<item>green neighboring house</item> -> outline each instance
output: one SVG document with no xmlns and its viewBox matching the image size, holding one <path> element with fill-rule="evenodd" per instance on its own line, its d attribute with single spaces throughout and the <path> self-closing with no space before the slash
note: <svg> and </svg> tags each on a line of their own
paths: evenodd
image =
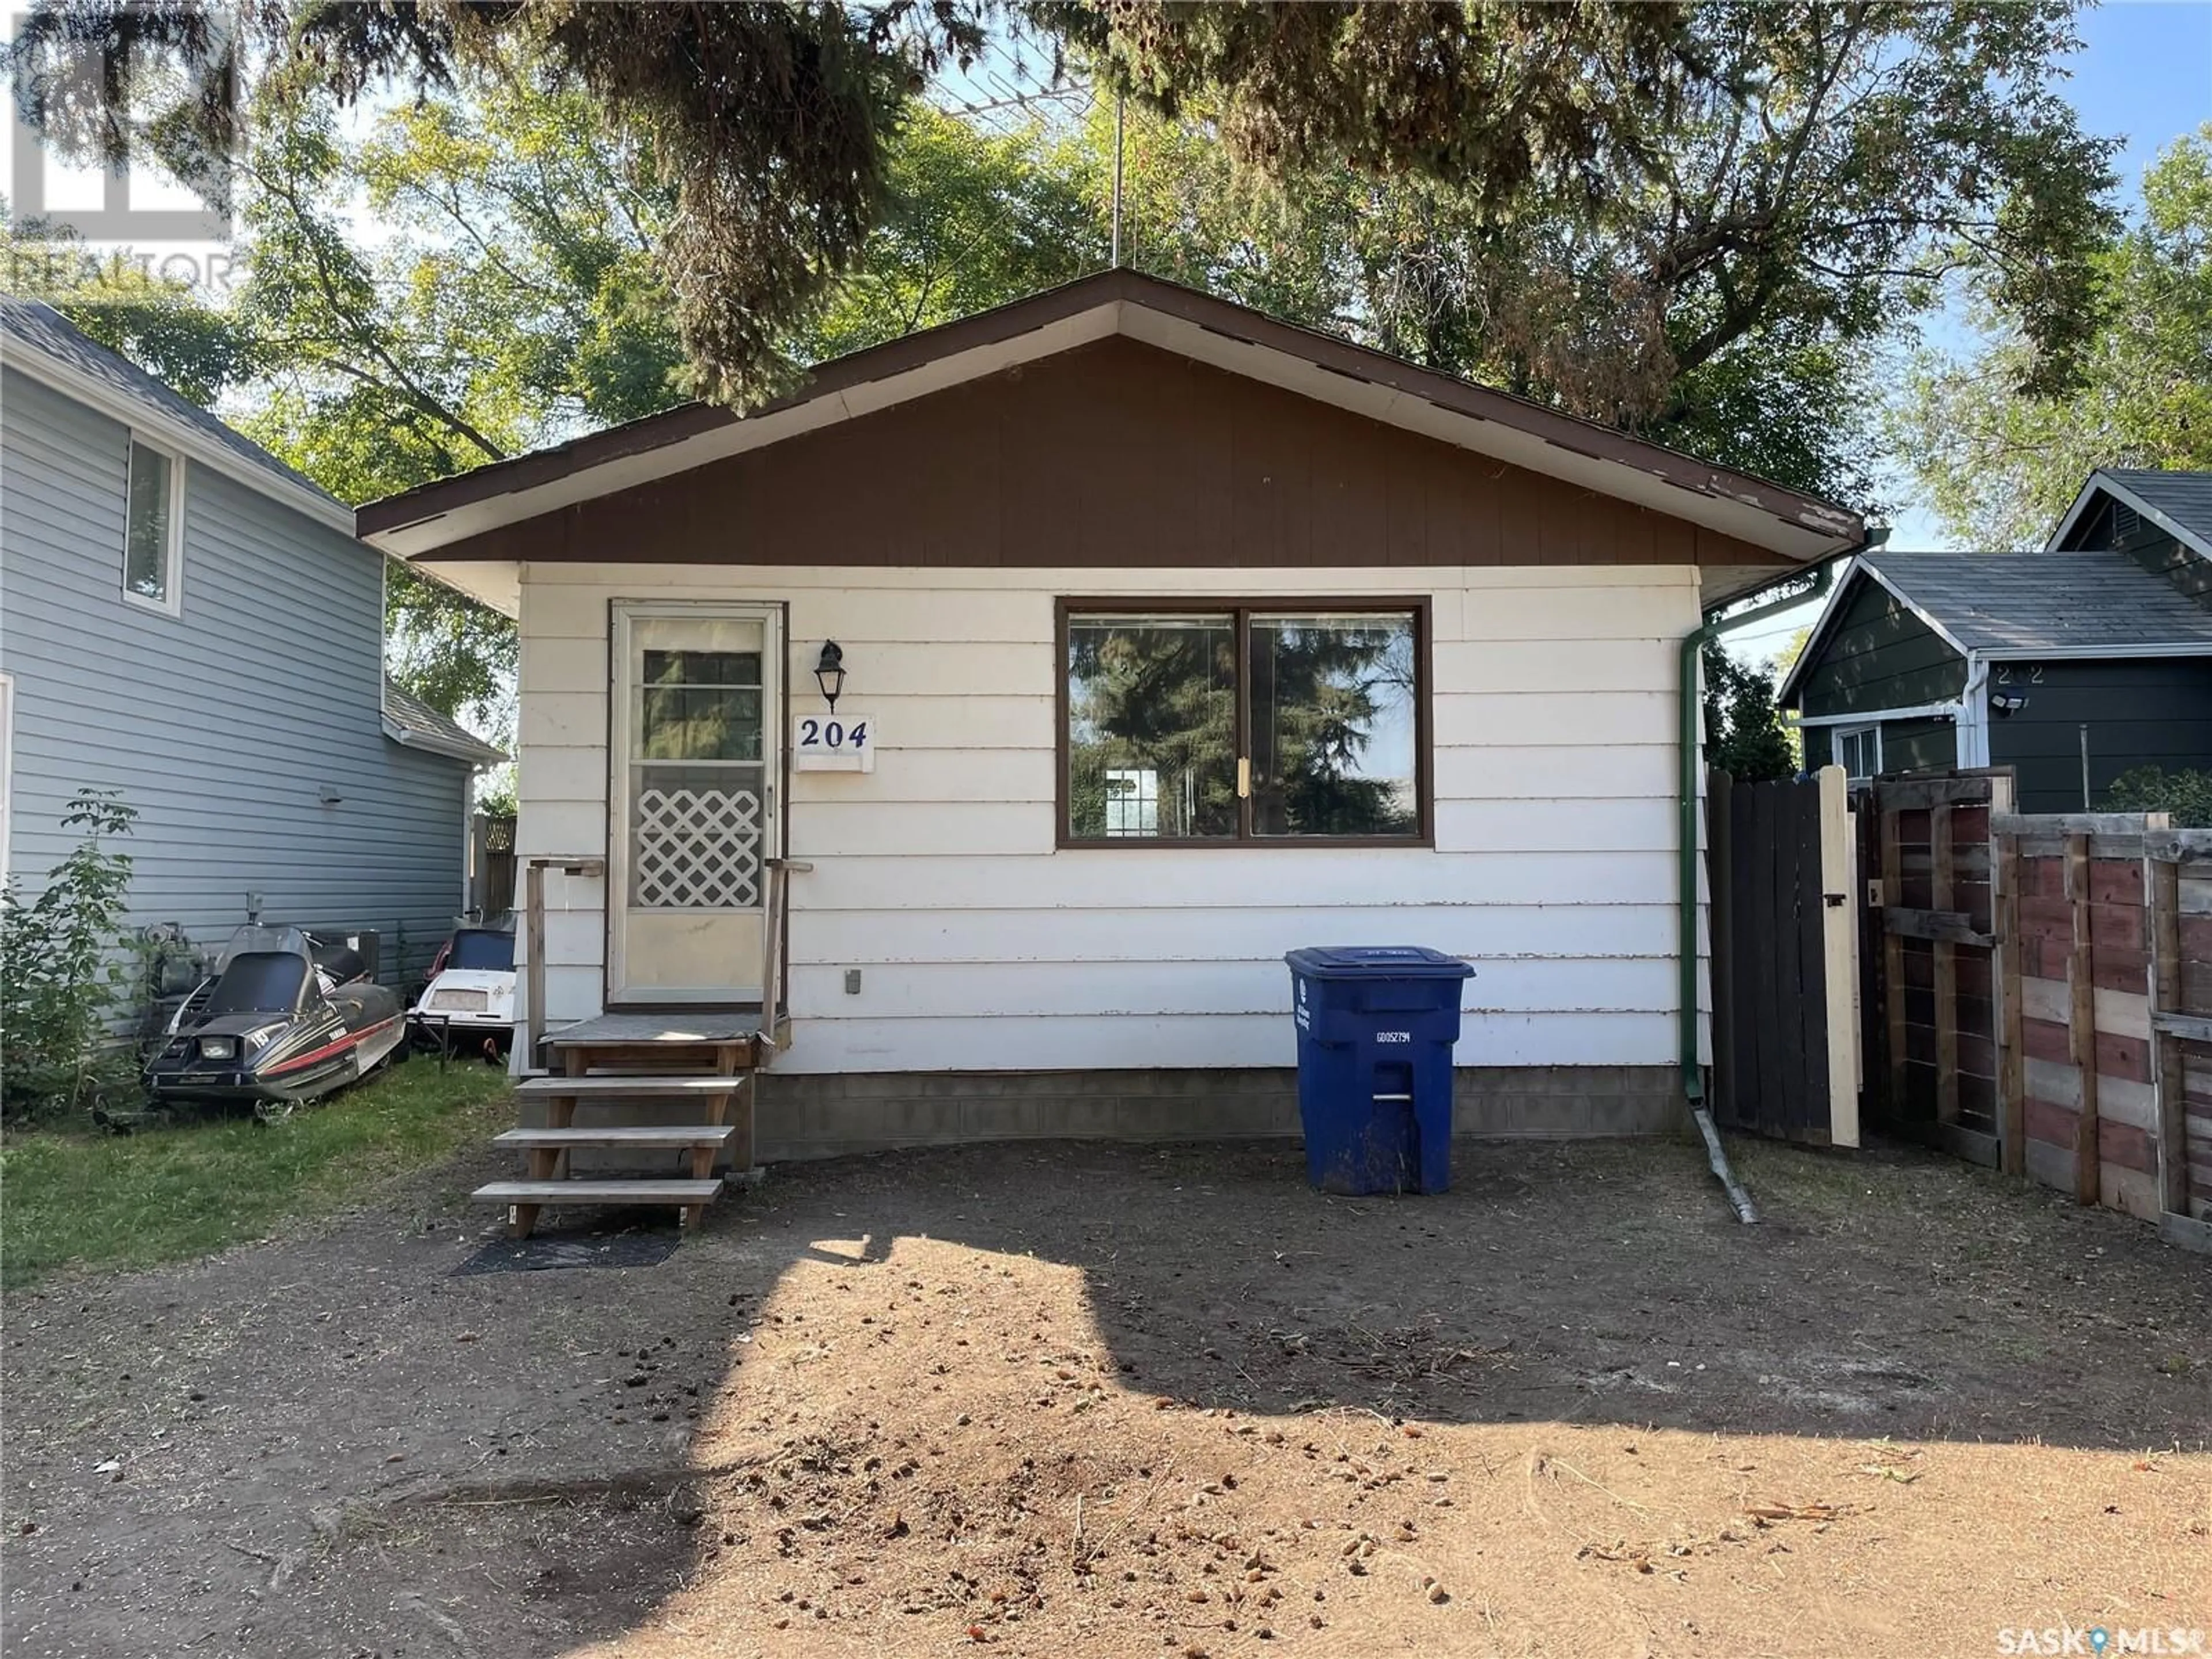
<svg viewBox="0 0 2212 1659">
<path fill-rule="evenodd" d="M 2016 769 L 2019 810 L 2033 812 L 2094 810 L 2119 775 L 2137 767 L 2212 771 L 2212 474 L 2105 469 L 2093 474 L 2043 550 L 2034 552 L 1875 552 L 1859 558 L 1835 592 L 1778 696 L 1784 708 L 1797 711 L 1808 768 L 1839 763 L 1852 779 L 2008 763 Z"/>
</svg>

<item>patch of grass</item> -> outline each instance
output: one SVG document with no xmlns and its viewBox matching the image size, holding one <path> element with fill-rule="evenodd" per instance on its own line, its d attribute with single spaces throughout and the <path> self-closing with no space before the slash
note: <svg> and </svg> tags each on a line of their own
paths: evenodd
<svg viewBox="0 0 2212 1659">
<path fill-rule="evenodd" d="M 330 1213 L 357 1205 L 392 1176 L 434 1163 L 507 1119 L 507 1077 L 483 1065 L 453 1064 L 441 1074 L 434 1060 L 418 1059 L 268 1127 L 241 1118 L 164 1127 L 124 1136 L 43 1129 L 11 1134 L 0 1147 L 0 1280 L 13 1287 L 59 1267 L 133 1267 L 198 1255 L 261 1237 L 283 1219 Z"/>
</svg>

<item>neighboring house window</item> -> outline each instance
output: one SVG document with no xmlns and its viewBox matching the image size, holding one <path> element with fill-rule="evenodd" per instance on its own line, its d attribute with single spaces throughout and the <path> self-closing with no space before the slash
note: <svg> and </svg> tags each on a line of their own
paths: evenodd
<svg viewBox="0 0 2212 1659">
<path fill-rule="evenodd" d="M 1419 844 L 1428 836 L 1426 610 L 1420 603 L 1200 602 L 1135 605 L 1070 601 L 1061 605 L 1060 844 L 1175 845 L 1316 842 Z"/>
<path fill-rule="evenodd" d="M 130 444 L 127 488 L 126 534 L 124 561 L 124 594 L 131 601 L 174 615 L 180 610 L 184 466 L 181 459 L 134 437 Z"/>
<path fill-rule="evenodd" d="M 1834 762 L 1844 768 L 1848 779 L 1854 781 L 1869 780 L 1881 772 L 1881 726 L 1876 725 L 1836 728 L 1832 737 Z"/>
</svg>

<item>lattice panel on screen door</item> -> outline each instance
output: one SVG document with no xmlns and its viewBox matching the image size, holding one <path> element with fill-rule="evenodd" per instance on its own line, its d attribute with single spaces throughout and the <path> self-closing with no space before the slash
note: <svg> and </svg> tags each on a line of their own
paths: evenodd
<svg viewBox="0 0 2212 1659">
<path fill-rule="evenodd" d="M 760 902 L 762 804 L 758 793 L 747 788 L 647 787 L 638 794 L 635 816 L 635 904 L 641 908 L 732 909 L 757 908 Z"/>
</svg>

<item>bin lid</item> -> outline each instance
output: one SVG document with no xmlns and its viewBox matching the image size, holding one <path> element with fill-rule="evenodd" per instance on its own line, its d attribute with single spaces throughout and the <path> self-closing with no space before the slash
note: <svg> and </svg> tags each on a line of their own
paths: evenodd
<svg viewBox="0 0 2212 1659">
<path fill-rule="evenodd" d="M 1462 979 L 1473 976 L 1474 969 L 1465 960 L 1428 947 L 1408 945 L 1308 947 L 1286 952 L 1285 960 L 1294 972 L 1315 979 Z"/>
</svg>

